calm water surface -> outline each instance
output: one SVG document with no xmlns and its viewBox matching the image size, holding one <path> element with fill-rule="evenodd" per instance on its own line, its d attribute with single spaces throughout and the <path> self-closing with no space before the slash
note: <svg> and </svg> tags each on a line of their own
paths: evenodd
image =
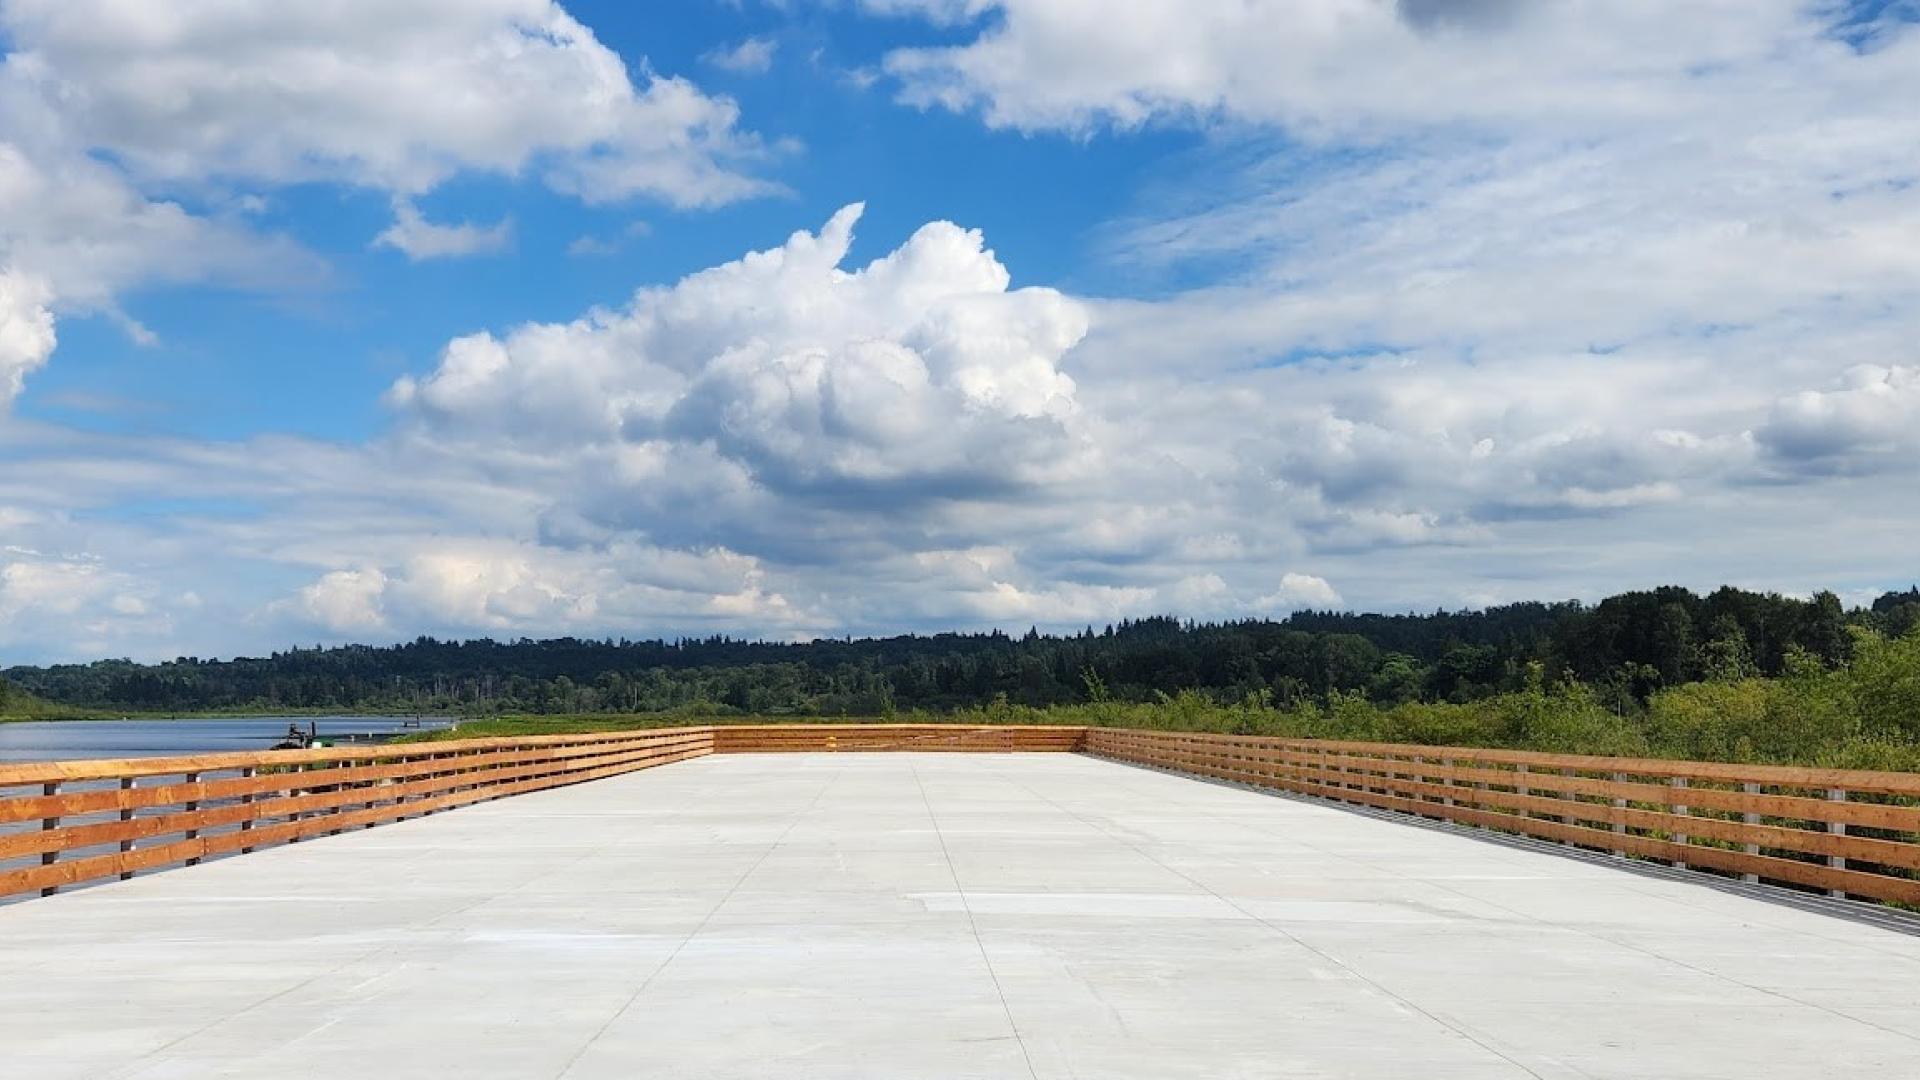
<svg viewBox="0 0 1920 1080">
<path fill-rule="evenodd" d="M 0 761 L 27 761 L 154 756 L 267 749 L 286 735 L 289 724 L 298 724 L 303 731 L 312 721 L 323 737 L 393 733 L 415 730 L 400 718 L 340 716 L 322 717 L 268 717 L 100 721 L 27 722 L 0 724 Z M 451 721 L 432 719 L 416 722 L 428 728 L 447 726 Z"/>
</svg>

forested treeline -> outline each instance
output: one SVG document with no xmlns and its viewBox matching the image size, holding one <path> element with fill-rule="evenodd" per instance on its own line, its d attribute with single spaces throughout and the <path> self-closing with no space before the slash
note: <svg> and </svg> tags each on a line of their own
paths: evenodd
<svg viewBox="0 0 1920 1080">
<path fill-rule="evenodd" d="M 1541 681 L 1583 685 L 1607 708 L 1631 712 L 1661 690 L 1703 681 L 1779 675 L 1793 665 L 1842 666 L 1855 648 L 1850 626 L 1897 639 L 1920 625 L 1920 589 L 1889 593 L 1869 607 L 1848 612 L 1831 592 L 1806 600 L 1722 588 L 1704 597 L 1677 587 L 1618 595 L 1598 603 L 1522 603 L 1474 611 L 1400 615 L 1301 612 L 1282 620 L 1205 624 L 1153 617 L 1067 635 L 945 634 L 790 644 L 715 638 L 674 641 L 587 640 L 442 641 L 424 637 L 401 645 L 301 649 L 223 661 L 189 658 L 149 665 L 120 660 L 4 670 L 5 679 L 51 702 L 83 707 L 181 712 L 257 708 L 557 713 L 678 711 L 741 712 L 771 715 L 882 715 L 901 710 L 950 710 L 998 702 L 1031 706 L 1097 702 L 1149 702 L 1185 692 L 1223 703 L 1258 701 L 1284 708 L 1360 697 L 1384 708 L 1410 703 L 1466 703 L 1518 692 Z"/>
<path fill-rule="evenodd" d="M 87 715 L 84 711 L 64 706 L 50 704 L 8 683 L 4 678 L 0 678 L 0 721 L 78 718 Z"/>
</svg>

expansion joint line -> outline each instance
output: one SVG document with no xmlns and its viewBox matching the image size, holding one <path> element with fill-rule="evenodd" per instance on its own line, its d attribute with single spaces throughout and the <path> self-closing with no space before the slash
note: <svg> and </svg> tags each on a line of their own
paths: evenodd
<svg viewBox="0 0 1920 1080">
<path fill-rule="evenodd" d="M 1233 898 L 1223 895 L 1190 874 L 1166 862 L 1144 847 L 1047 796 L 1030 785 L 1014 781 L 1033 796 L 1108 838 L 1123 845 L 1167 872 L 1186 881 L 1242 915 L 1276 933 L 1408 1009 L 1425 1017 L 1437 1025 L 1463 1038 L 1537 1080 L 1548 1080 L 1544 1076 L 1469 1030 L 1434 1013 L 1359 971 L 1344 961 L 1307 941 L 1280 925 L 1248 909 Z"/>
<path fill-rule="evenodd" d="M 1534 924 L 1577 935 L 1624 949 L 1690 972 L 1911 1041 L 1920 1042 L 1920 1036 L 1782 991 L 1751 983 L 1586 927 L 1556 924 L 1525 911 L 1463 890 L 1444 881 L 1414 878 L 1392 866 L 1365 862 L 1340 851 L 1296 835 L 1287 838 L 1330 859 L 1373 870 L 1383 869 L 1401 880 L 1418 882 L 1476 903 L 1484 904 Z M 1315 796 L 1217 781 L 1197 777 L 1204 783 L 1223 783 L 1227 787 L 1280 797 L 1385 821 L 1398 826 L 1432 827 L 1421 821 L 1406 821 L 1377 815 L 1373 810 Z M 1697 908 L 1698 904 L 1640 887 L 1632 875 L 1623 875 L 1622 888 L 1644 896 Z M 1831 943 L 1834 939 L 1795 929 L 1794 933 Z M 1566 857 L 1567 853 L 1559 850 L 1533 851 L 1529 853 Z M 1488 836 L 1454 833 L 1477 842 L 1487 842 Z M 1228 819 L 1199 807 L 1199 812 L 1220 821 Z M 1700 887 L 1704 881 L 1673 881 L 1691 887 Z M 1266 830 L 1244 826 L 1262 835 L 1269 835 Z M 1881 954 L 1888 957 L 1906 959 L 1898 954 Z M 1608 868 L 1617 874 L 1620 868 Z"/>
<path fill-rule="evenodd" d="M 712 921 L 741 888 L 791 834 L 805 816 L 817 807 L 826 793 L 841 776 L 836 772 L 829 775 L 806 806 L 796 812 L 783 830 L 754 860 L 729 887 L 727 891 L 627 998 L 623 1003 L 566 1062 L 555 1075 L 555 1080 L 563 1080 L 586 1053 L 618 1021 L 627 1014 L 651 985 Z"/>
<path fill-rule="evenodd" d="M 920 792 L 931 824 L 938 841 L 970 930 L 986 971 L 1002 1006 L 1010 1031 L 1021 1052 L 1029 1077 L 1038 1080 L 1029 1049 L 1020 1031 L 989 953 L 986 948 L 964 887 L 959 877 L 924 783 L 916 766 L 910 764 L 910 769 Z"/>
<path fill-rule="evenodd" d="M 234 1022 L 291 995 L 307 989 L 357 965 L 394 950 L 393 946 L 383 943 L 358 951 L 297 982 L 265 995 L 233 1013 L 209 1021 L 150 1050 L 132 1062 L 108 1074 L 109 1080 L 132 1076 L 146 1071 L 176 1048 L 220 1026 Z M 420 924 L 422 929 L 431 927 L 484 905 L 496 897 L 483 894 L 440 913 Z M 286 1041 L 277 1048 L 283 1052 L 322 1029 L 314 1029 Z"/>
</svg>

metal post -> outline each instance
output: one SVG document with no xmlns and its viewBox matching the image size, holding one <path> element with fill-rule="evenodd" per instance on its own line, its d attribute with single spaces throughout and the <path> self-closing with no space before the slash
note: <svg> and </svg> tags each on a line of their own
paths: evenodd
<svg viewBox="0 0 1920 1080">
<path fill-rule="evenodd" d="M 328 817 L 338 817 L 345 811 L 345 802 L 337 801 L 328 810 Z M 334 795 L 338 798 L 344 796 L 345 790 L 343 784 L 336 783 Z M 336 827 L 328 831 L 328 835 L 333 836 L 339 835 L 342 829 Z"/>
<path fill-rule="evenodd" d="M 185 782 L 190 785 L 199 784 L 202 775 L 197 772 L 190 772 L 185 775 Z M 189 813 L 199 810 L 199 800 L 189 800 L 184 803 L 184 810 Z M 187 829 L 183 838 L 190 841 L 198 838 L 199 834 L 198 829 Z M 185 865 L 190 866 L 198 865 L 201 861 L 198 856 L 192 856 L 185 861 Z"/>
<path fill-rule="evenodd" d="M 41 853 L 40 860 L 41 866 L 50 866 L 56 862 L 60 853 L 57 848 L 50 848 Z M 60 786 L 59 781 L 44 783 L 41 791 L 45 797 L 52 798 L 58 796 Z M 41 831 L 49 832 L 58 828 L 61 818 L 56 815 L 42 819 Z M 58 890 L 58 885 L 49 885 L 42 888 L 40 895 L 44 897 L 54 895 Z"/>
<path fill-rule="evenodd" d="M 255 823 L 251 811 L 248 816 L 239 823 L 239 830 L 243 832 L 249 832 L 253 830 Z M 240 797 L 242 804 L 250 806 L 257 800 L 254 792 L 248 791 Z M 252 766 L 243 767 L 241 774 L 243 779 L 251 779 L 256 776 L 256 768 Z M 255 849 L 250 845 L 240 847 L 241 854 L 251 853 Z"/>
<path fill-rule="evenodd" d="M 1761 823 L 1761 814 L 1755 811 L 1747 811 L 1743 813 L 1742 819 L 1745 824 L 1756 825 Z M 1745 782 L 1742 786 L 1743 792 L 1748 795 L 1756 795 L 1760 793 L 1760 784 L 1756 782 Z M 1744 845 L 1745 853 L 1752 855 L 1759 855 L 1761 847 L 1757 842 L 1751 842 Z M 1760 875 L 1750 872 L 1742 875 L 1743 881 L 1750 884 L 1757 884 L 1760 880 Z"/>
<path fill-rule="evenodd" d="M 1828 801 L 1844 803 L 1848 801 L 1848 794 L 1845 789 L 1833 788 L 1828 791 Z M 1847 834 L 1847 825 L 1843 822 L 1828 822 L 1827 830 L 1830 835 L 1844 836 Z M 1844 870 L 1848 863 L 1844 856 L 1832 855 L 1827 858 L 1827 864 L 1830 868 Z M 1844 889 L 1830 889 L 1829 896 L 1845 899 L 1848 894 Z"/>
<path fill-rule="evenodd" d="M 290 781 L 287 790 L 289 798 L 300 798 L 304 793 L 296 781 Z M 288 814 L 289 823 L 297 825 L 305 816 L 304 811 L 294 810 Z M 297 763 L 289 766 L 289 772 L 296 775 L 305 771 L 304 763 Z M 301 839 L 297 827 L 287 841 L 293 843 L 299 843 Z"/>
<path fill-rule="evenodd" d="M 123 823 L 130 822 L 135 818 L 135 811 L 130 805 L 119 809 L 118 820 Z M 119 840 L 118 849 L 121 854 L 131 853 L 135 848 L 135 840 L 130 837 Z M 122 777 L 118 785 L 123 792 L 130 792 L 137 787 L 137 779 L 132 777 Z M 133 870 L 122 870 L 117 877 L 123 881 L 131 879 L 134 875 Z M 131 801 L 129 796 L 126 801 Z"/>
<path fill-rule="evenodd" d="M 1672 777 L 1671 786 L 1676 789 L 1683 790 L 1690 785 L 1687 777 Z M 1689 833 L 1681 832 L 1672 836 L 1673 842 L 1684 847 L 1690 843 Z M 1671 812 L 1682 817 L 1690 815 L 1689 807 L 1683 804 L 1676 804 L 1671 807 Z M 1687 861 L 1683 858 L 1675 858 L 1674 867 L 1682 869 L 1687 868 Z"/>
<path fill-rule="evenodd" d="M 1615 834 L 1624 835 L 1628 829 L 1623 814 L 1612 824 L 1612 830 Z M 1613 808 L 1623 811 L 1628 807 L 1628 800 L 1623 797 L 1615 797 L 1611 801 Z M 1617 783 L 1627 783 L 1627 775 L 1622 772 L 1611 773 L 1612 780 Z M 1617 857 L 1625 858 L 1627 852 L 1622 848 L 1615 848 L 1613 854 Z"/>
</svg>

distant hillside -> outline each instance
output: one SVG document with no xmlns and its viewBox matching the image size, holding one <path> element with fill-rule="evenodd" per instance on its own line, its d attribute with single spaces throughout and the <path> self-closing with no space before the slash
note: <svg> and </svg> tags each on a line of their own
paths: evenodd
<svg viewBox="0 0 1920 1080">
<path fill-rule="evenodd" d="M 1833 668 L 1848 660 L 1854 626 L 1898 638 L 1920 623 L 1920 592 L 1889 593 L 1870 607 L 1847 612 L 1831 592 L 1807 600 L 1721 588 L 1706 596 L 1671 587 L 1623 594 L 1598 602 L 1521 603 L 1475 611 L 1395 615 L 1301 611 L 1285 619 L 1206 624 L 1159 616 L 1065 634 L 950 633 L 793 644 L 714 638 L 667 641 L 590 640 L 442 641 L 424 637 L 399 645 L 301 649 L 223 661 L 186 658 L 154 665 L 115 660 L 0 671 L 20 688 L 60 705 L 121 710 L 340 709 L 550 713 L 674 711 L 809 715 L 874 715 L 909 709 L 949 710 L 993 703 L 1040 706 L 1096 701 L 1146 702 L 1190 690 L 1227 704 L 1256 699 L 1287 706 L 1358 694 L 1377 704 L 1475 701 L 1521 689 L 1534 675 L 1589 685 L 1616 709 L 1630 710 L 1657 691 L 1706 679 L 1779 674 L 1797 660 Z"/>
<path fill-rule="evenodd" d="M 53 704 L 31 694 L 4 679 L 0 679 L 0 722 L 39 719 L 57 719 L 71 716 L 79 711 L 70 706 Z"/>
</svg>

